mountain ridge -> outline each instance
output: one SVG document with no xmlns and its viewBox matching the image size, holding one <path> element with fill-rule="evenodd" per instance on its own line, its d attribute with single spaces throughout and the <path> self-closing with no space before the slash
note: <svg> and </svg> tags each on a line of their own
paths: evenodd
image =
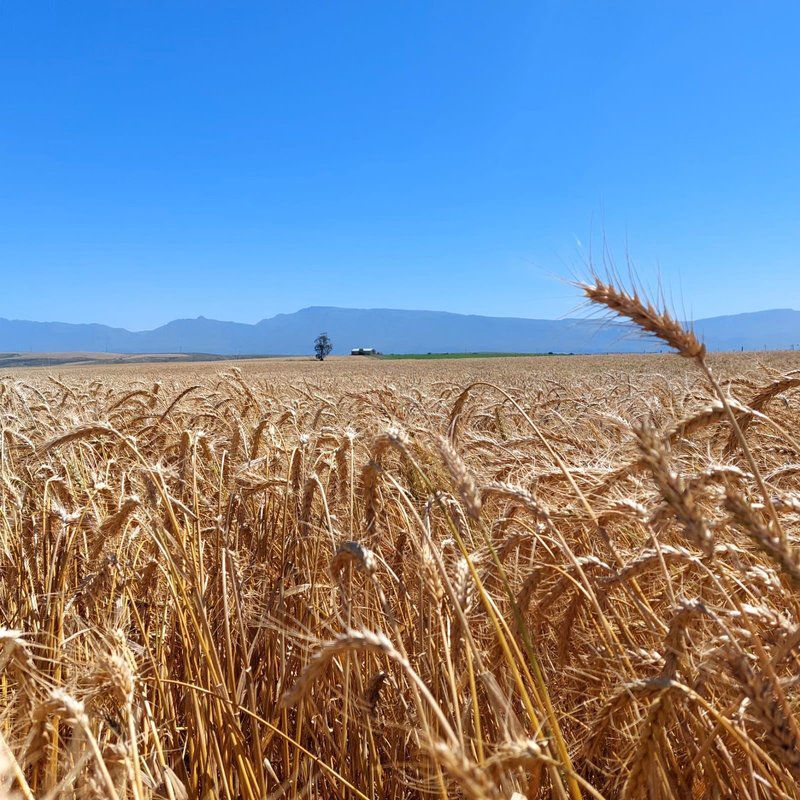
<svg viewBox="0 0 800 800">
<path fill-rule="evenodd" d="M 0 351 L 155 353 L 203 352 L 224 355 L 293 355 L 311 352 L 314 337 L 321 331 L 326 330 L 334 343 L 334 353 L 346 353 L 353 347 L 370 346 L 384 352 L 457 352 L 461 351 L 598 353 L 603 352 L 653 352 L 665 349 L 659 342 L 642 336 L 628 324 L 601 318 L 567 317 L 553 320 L 519 317 L 497 317 L 441 311 L 327 306 L 307 306 L 294 312 L 277 314 L 252 324 L 199 317 L 175 319 L 151 329 L 133 331 L 125 328 L 92 323 L 41 322 L 0 317 Z M 694 321 L 691 325 L 711 350 L 736 350 L 787 349 L 800 343 L 800 312 L 788 307 L 717 316 Z"/>
</svg>

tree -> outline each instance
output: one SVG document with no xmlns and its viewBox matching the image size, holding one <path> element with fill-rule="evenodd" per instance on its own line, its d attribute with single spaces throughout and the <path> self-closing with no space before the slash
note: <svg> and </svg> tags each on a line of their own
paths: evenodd
<svg viewBox="0 0 800 800">
<path fill-rule="evenodd" d="M 315 356 L 317 360 L 323 361 L 332 351 L 332 344 L 326 332 L 322 332 L 315 340 L 314 344 Z"/>
</svg>

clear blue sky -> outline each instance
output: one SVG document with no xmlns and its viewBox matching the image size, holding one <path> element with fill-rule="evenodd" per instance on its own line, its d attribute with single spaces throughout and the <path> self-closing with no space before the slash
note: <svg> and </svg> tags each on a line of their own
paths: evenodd
<svg viewBox="0 0 800 800">
<path fill-rule="evenodd" d="M 139 328 L 196 315 L 251 322 L 308 305 L 427 308 L 497 315 L 557 317 L 576 307 L 576 293 L 553 276 L 570 274 L 592 236 L 596 247 L 605 232 L 619 258 L 627 246 L 645 277 L 659 269 L 663 282 L 693 317 L 800 304 L 800 5 L 793 3 L 388 2 L 79 2 L 6 1 L 0 8 L 0 316 L 41 320 L 94 321 Z"/>
</svg>

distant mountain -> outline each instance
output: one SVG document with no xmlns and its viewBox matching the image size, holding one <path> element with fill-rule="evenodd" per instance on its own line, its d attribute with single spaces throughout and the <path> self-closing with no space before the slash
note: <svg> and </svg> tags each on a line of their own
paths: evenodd
<svg viewBox="0 0 800 800">
<path fill-rule="evenodd" d="M 311 307 L 289 314 L 279 314 L 252 325 L 203 318 L 175 320 L 152 330 L 135 332 L 97 324 L 76 324 L 0 319 L 0 351 L 21 352 L 208 353 L 224 355 L 292 355 L 312 352 L 313 339 L 320 331 L 327 331 L 334 345 L 334 353 L 347 353 L 353 347 L 374 347 L 383 353 L 472 352 L 646 352 L 664 349 L 660 343 L 640 337 L 629 326 L 595 319 L 544 320 L 466 315 L 443 312 L 383 309 L 352 309 L 329 307 Z M 752 350 L 789 348 L 800 343 L 800 312 L 787 308 L 697 320 L 693 327 L 711 350 Z"/>
</svg>

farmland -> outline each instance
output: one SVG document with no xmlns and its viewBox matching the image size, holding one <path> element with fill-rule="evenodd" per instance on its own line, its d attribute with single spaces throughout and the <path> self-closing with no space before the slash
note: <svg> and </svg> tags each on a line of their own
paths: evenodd
<svg viewBox="0 0 800 800">
<path fill-rule="evenodd" d="M 88 366 L 5 371 L 0 381 L 1 633 L 0 774 L 7 789 L 21 797 L 188 798 L 338 797 L 355 798 L 797 797 L 799 591 L 800 447 L 800 353 L 699 357 L 689 341 L 675 340 L 689 354 L 435 361 L 352 359 Z"/>
<path fill-rule="evenodd" d="M 448 353 L 420 353 L 388 354 L 381 356 L 385 360 L 441 360 L 475 358 L 506 358 L 545 355 L 534 353 L 509 353 L 487 352 L 464 352 Z M 553 355 L 552 352 L 547 355 Z"/>
</svg>

